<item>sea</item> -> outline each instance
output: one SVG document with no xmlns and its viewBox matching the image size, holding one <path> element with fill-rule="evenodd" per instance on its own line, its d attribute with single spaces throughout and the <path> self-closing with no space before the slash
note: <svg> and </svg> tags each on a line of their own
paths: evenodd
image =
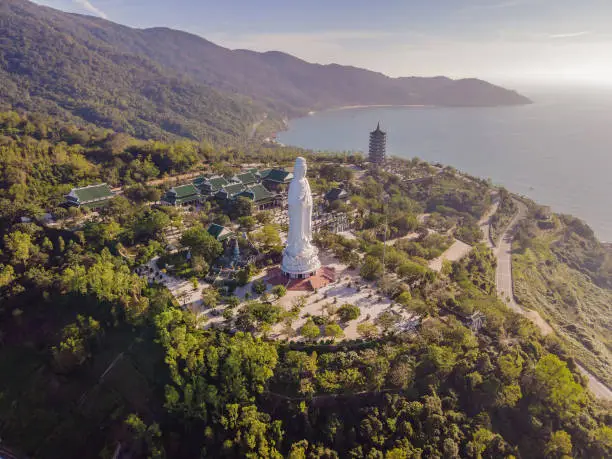
<svg viewBox="0 0 612 459">
<path fill-rule="evenodd" d="M 600 240 L 612 243 L 612 94 L 612 89 L 552 87 L 518 90 L 534 101 L 533 105 L 473 108 L 425 107 L 366 107 L 323 111 L 290 121 L 288 130 L 278 134 L 277 140 L 282 143 L 322 151 L 356 151 L 367 152 L 369 133 L 380 122 L 381 128 L 387 132 L 387 153 L 398 157 L 411 158 L 415 157 L 452 166 L 471 175 L 487 178 L 513 192 L 527 196 L 557 212 L 571 214 L 584 220 L 591 226 Z"/>
</svg>

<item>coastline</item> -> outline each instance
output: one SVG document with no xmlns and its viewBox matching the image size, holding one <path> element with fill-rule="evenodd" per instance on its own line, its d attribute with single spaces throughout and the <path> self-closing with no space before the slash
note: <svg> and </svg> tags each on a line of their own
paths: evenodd
<svg viewBox="0 0 612 459">
<path fill-rule="evenodd" d="M 344 106 L 336 107 L 316 111 L 309 111 L 307 116 L 311 116 L 320 113 L 334 111 L 338 111 L 355 109 L 368 108 L 390 108 L 394 107 L 411 108 L 419 108 L 434 107 L 434 105 L 418 104 L 375 104 L 369 105 L 348 105 Z"/>
</svg>

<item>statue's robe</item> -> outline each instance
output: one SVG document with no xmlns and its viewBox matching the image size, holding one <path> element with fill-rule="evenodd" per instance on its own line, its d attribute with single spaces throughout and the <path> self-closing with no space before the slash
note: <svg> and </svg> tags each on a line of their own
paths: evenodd
<svg viewBox="0 0 612 459">
<path fill-rule="evenodd" d="M 309 251 L 312 239 L 312 210 L 313 204 L 312 195 L 308 181 L 305 177 L 300 179 L 292 181 L 290 185 L 288 195 L 289 217 L 290 221 L 286 252 L 292 256 L 296 256 L 305 251 Z"/>
</svg>

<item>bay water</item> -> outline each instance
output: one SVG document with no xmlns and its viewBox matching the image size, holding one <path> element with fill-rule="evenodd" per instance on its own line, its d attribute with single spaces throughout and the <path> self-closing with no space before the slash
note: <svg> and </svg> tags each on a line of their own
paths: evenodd
<svg viewBox="0 0 612 459">
<path fill-rule="evenodd" d="M 556 212 L 569 213 L 586 221 L 602 241 L 612 241 L 612 90 L 589 88 L 556 88 L 520 91 L 535 101 L 531 105 L 503 107 L 370 107 L 325 111 L 291 121 L 288 131 L 279 133 L 278 141 L 285 144 L 326 151 L 360 151 L 367 153 L 369 132 L 380 122 L 381 128 L 388 133 L 387 152 L 391 155 L 408 158 L 417 157 L 432 162 L 440 162 L 479 177 L 488 178 L 514 192 L 528 196 L 541 204 L 548 205 Z"/>
</svg>

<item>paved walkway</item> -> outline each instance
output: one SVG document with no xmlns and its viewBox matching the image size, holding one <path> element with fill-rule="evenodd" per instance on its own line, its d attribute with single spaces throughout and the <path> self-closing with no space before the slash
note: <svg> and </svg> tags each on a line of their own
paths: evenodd
<svg viewBox="0 0 612 459">
<path fill-rule="evenodd" d="M 512 243 L 514 231 L 519 222 L 527 216 L 527 208 L 525 204 L 515 199 L 518 211 L 506 228 L 500 239 L 500 243 L 498 248 L 493 250 L 497 257 L 496 284 L 498 296 L 514 311 L 528 318 L 538 326 L 544 335 L 555 332 L 552 328 L 540 315 L 537 311 L 525 309 L 517 303 L 513 292 L 512 269 Z M 590 390 L 599 398 L 612 400 L 612 391 L 581 366 L 576 365 L 580 372 L 588 378 Z"/>
</svg>

